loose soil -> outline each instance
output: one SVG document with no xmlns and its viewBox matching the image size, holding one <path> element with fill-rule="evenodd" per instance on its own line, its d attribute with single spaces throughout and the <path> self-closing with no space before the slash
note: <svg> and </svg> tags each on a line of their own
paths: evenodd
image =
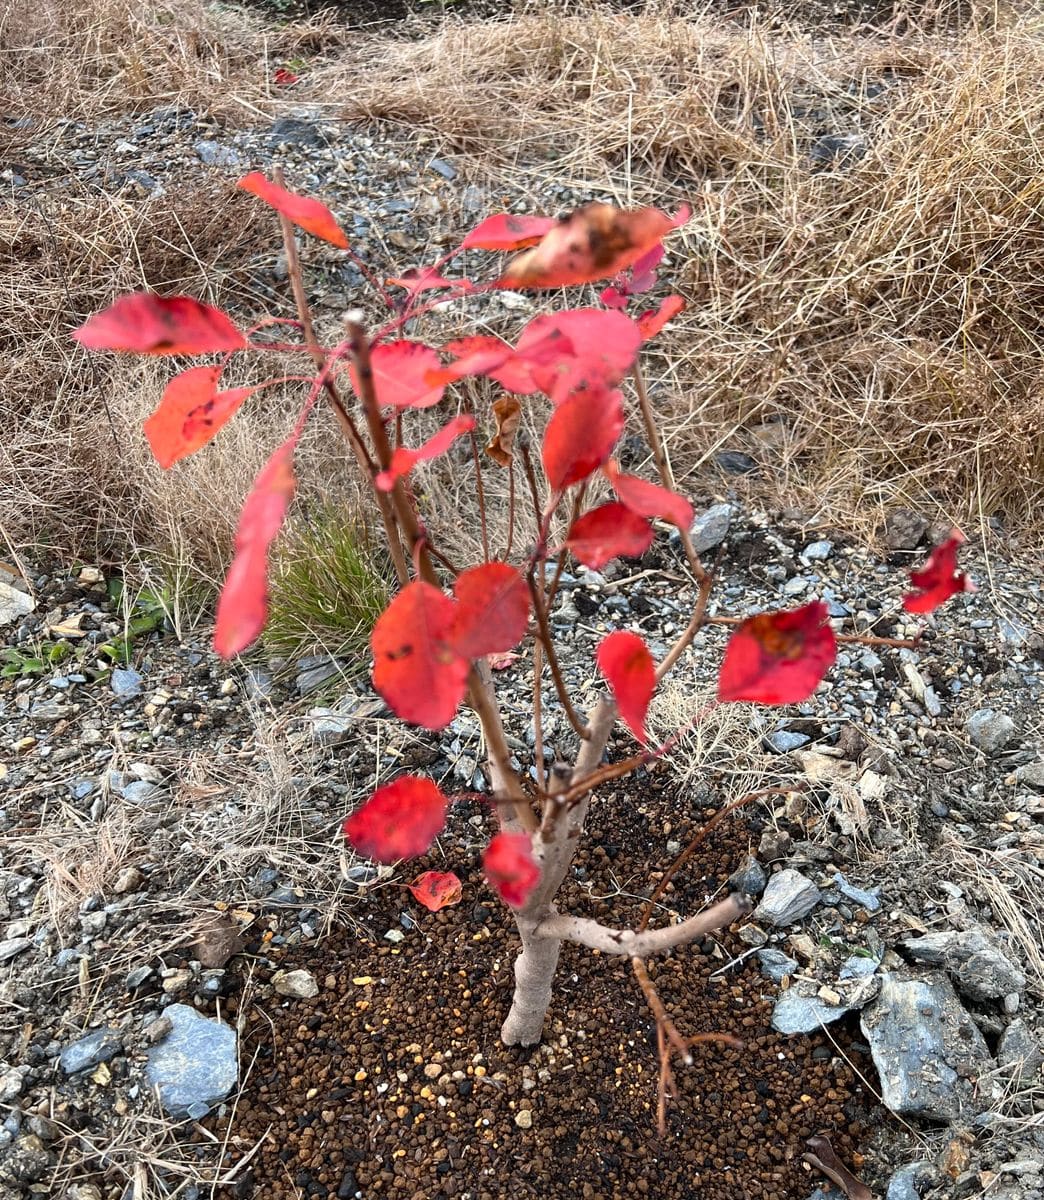
<svg viewBox="0 0 1044 1200">
<path fill-rule="evenodd" d="M 213 1127 L 218 1136 L 229 1135 L 232 1162 L 251 1157 L 236 1195 L 283 1197 L 471 1197 L 475 1200 L 576 1195 L 592 1200 L 647 1195 L 713 1200 L 784 1200 L 807 1195 L 817 1178 L 802 1160 L 807 1137 L 824 1133 L 845 1162 L 854 1163 L 870 1126 L 883 1118 L 864 1082 L 876 1083 L 872 1065 L 849 1029 L 791 1040 L 770 1030 L 773 987 L 738 938 L 725 933 L 650 964 L 650 975 L 684 1035 L 724 1033 L 743 1040 L 743 1050 L 719 1044 L 696 1045 L 692 1067 L 679 1067 L 664 1140 L 656 1134 L 656 1028 L 626 961 L 565 947 L 544 1045 L 532 1050 L 507 1050 L 496 1035 L 511 996 L 515 937 L 505 910 L 469 886 L 464 904 L 429 915 L 393 887 L 376 892 L 355 927 L 336 930 L 320 947 L 278 957 L 279 969 L 307 968 L 321 984 L 315 999 L 282 1001 L 265 987 L 230 1001 L 230 1014 L 246 1024 L 241 1060 L 252 1068 L 233 1120 Z M 660 822 L 699 826 L 684 797 L 659 795 L 647 784 L 599 803 L 596 838 L 605 844 L 578 858 L 572 897 L 581 897 L 580 880 L 591 889 L 579 910 L 605 922 L 637 920 L 641 904 L 591 899 L 628 887 L 651 888 L 663 863 Z M 711 843 L 665 898 L 672 909 L 689 914 L 718 890 L 749 848 L 747 831 L 738 824 Z M 399 948 L 384 937 L 403 923 L 419 924 L 425 950 Z M 741 967 L 725 965 L 747 952 Z"/>
</svg>

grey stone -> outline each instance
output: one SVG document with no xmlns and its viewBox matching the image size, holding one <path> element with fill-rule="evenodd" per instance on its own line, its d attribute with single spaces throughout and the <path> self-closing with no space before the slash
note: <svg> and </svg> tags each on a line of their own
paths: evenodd
<svg viewBox="0 0 1044 1200">
<path fill-rule="evenodd" d="M 899 508 L 891 513 L 885 521 L 884 543 L 891 551 L 904 550 L 912 550 L 917 547 L 928 530 L 929 522 L 924 516 L 906 508 Z"/>
<path fill-rule="evenodd" d="M 772 876 L 769 880 L 759 904 L 752 915 L 754 920 L 776 926 L 785 926 L 801 920 L 811 912 L 821 898 L 821 893 L 816 885 L 796 870 L 788 868 Z"/>
<path fill-rule="evenodd" d="M 25 1076 L 28 1071 L 28 1067 L 22 1066 L 15 1066 L 3 1070 L 0 1074 L 0 1104 L 7 1105 L 19 1096 L 23 1088 Z"/>
<path fill-rule="evenodd" d="M 126 784 L 120 791 L 121 797 L 130 803 L 145 806 L 156 805 L 167 793 L 153 783 L 143 780 L 135 780 Z"/>
<path fill-rule="evenodd" d="M 787 753 L 805 746 L 811 742 L 811 738 L 807 735 L 788 730 L 778 730 L 766 736 L 765 741 L 768 747 L 775 752 L 781 754 Z"/>
<path fill-rule="evenodd" d="M 1023 1019 L 1019 1018 L 1011 1022 L 999 1039 L 997 1054 L 998 1061 L 1002 1067 L 1016 1068 L 1021 1075 L 1031 1076 L 1036 1074 L 1044 1063 L 1044 1052 Z"/>
<path fill-rule="evenodd" d="M 12 959 L 27 949 L 33 944 L 31 938 L 21 937 L 0 940 L 0 963 L 4 963 Z"/>
<path fill-rule="evenodd" d="M 103 1062 L 108 1062 L 123 1050 L 122 1039 L 118 1031 L 108 1026 L 104 1026 L 65 1047 L 59 1055 L 59 1063 L 63 1071 L 69 1076 L 92 1068 Z"/>
<path fill-rule="evenodd" d="M 269 134 L 269 140 L 273 147 L 283 142 L 291 142 L 303 146 L 319 147 L 325 144 L 327 139 L 321 125 L 317 122 L 299 118 L 285 117 L 274 121 Z"/>
<path fill-rule="evenodd" d="M 882 906 L 879 898 L 880 886 L 869 889 L 861 889 L 849 883 L 841 872 L 836 872 L 833 881 L 838 890 L 847 898 L 852 900 L 868 911 L 875 912 Z"/>
<path fill-rule="evenodd" d="M 801 553 L 800 557 L 807 561 L 823 561 L 827 559 L 832 555 L 834 548 L 833 542 L 826 540 L 820 540 L 809 544 Z"/>
<path fill-rule="evenodd" d="M 36 608 L 36 602 L 33 597 L 0 579 L 0 626 L 12 623 L 31 613 Z"/>
<path fill-rule="evenodd" d="M 447 180 L 452 181 L 456 179 L 458 172 L 451 164 L 439 158 L 433 158 L 428 165 L 431 170 L 437 173 Z"/>
<path fill-rule="evenodd" d="M 965 725 L 966 733 L 974 745 L 988 755 L 997 755 L 1012 741 L 1016 731 L 1015 721 L 1005 714 L 987 708 L 975 711 L 968 719 Z"/>
<path fill-rule="evenodd" d="M 724 473 L 734 475 L 742 475 L 756 473 L 758 469 L 757 461 L 748 454 L 739 451 L 729 450 L 723 450 L 714 455 L 715 462 Z"/>
<path fill-rule="evenodd" d="M 301 969 L 287 971 L 277 971 L 272 978 L 273 988 L 278 995 L 288 998 L 299 999 L 307 999 L 316 996 L 319 991 L 318 983 L 308 971 Z"/>
<path fill-rule="evenodd" d="M 993 1063 L 982 1035 L 964 1009 L 946 976 L 936 972 L 924 978 L 902 978 L 891 972 L 882 975 L 880 995 L 863 1010 L 860 1024 L 879 1074 L 883 1102 L 894 1114 L 947 1122 L 970 1117 L 991 1103 L 985 1089 L 977 1091 L 971 1082 L 992 1069 Z"/>
<path fill-rule="evenodd" d="M 170 1021 L 171 1029 L 167 1036 L 149 1050 L 146 1065 L 146 1077 L 150 1086 L 159 1090 L 160 1103 L 170 1116 L 199 1119 L 228 1095 L 238 1081 L 237 1042 L 235 1030 L 230 1026 L 205 1017 L 187 1005 L 171 1004 L 163 1010 L 161 1017 Z"/>
<path fill-rule="evenodd" d="M 767 874 L 764 867 L 753 856 L 747 855 L 739 867 L 729 876 L 727 883 L 730 889 L 751 896 L 758 896 L 764 891 L 767 880 Z"/>
<path fill-rule="evenodd" d="M 1026 987 L 1026 975 L 982 928 L 974 927 L 968 930 L 933 933 L 903 941 L 900 945 L 904 952 L 920 961 L 941 966 L 951 975 L 958 989 L 967 997 L 976 1001 L 998 999 L 1014 992 L 1020 992 Z"/>
<path fill-rule="evenodd" d="M 775 948 L 758 949 L 757 956 L 762 972 L 775 983 L 780 984 L 784 977 L 791 975 L 798 969 L 798 961 Z"/>
<path fill-rule="evenodd" d="M 709 508 L 697 517 L 691 527 L 690 532 L 694 547 L 697 553 L 704 553 L 719 546 L 728 534 L 736 510 L 731 504 L 718 504 Z"/>
<path fill-rule="evenodd" d="M 846 959 L 840 969 L 838 978 L 842 981 L 866 978 L 874 974 L 879 964 L 877 960 L 859 955 L 853 955 Z"/>
<path fill-rule="evenodd" d="M 28 1185 L 37 1183 L 53 1163 L 53 1156 L 38 1136 L 29 1132 L 15 1139 L 0 1161 L 0 1182 L 15 1185 Z"/>
<path fill-rule="evenodd" d="M 125 699 L 130 699 L 138 696 L 142 693 L 143 677 L 135 668 L 125 667 L 117 667 L 112 670 L 110 681 L 110 686 L 113 693 L 118 697 Z"/>
<path fill-rule="evenodd" d="M 147 964 L 142 964 L 128 972 L 125 978 L 125 985 L 128 991 L 133 991 L 142 986 L 153 974 L 153 969 L 151 965 Z"/>
<path fill-rule="evenodd" d="M 340 667 L 336 660 L 328 655 L 320 655 L 307 657 L 300 660 L 298 673 L 295 682 L 298 693 L 305 696 L 321 687 L 330 680 L 340 674 Z"/>
<path fill-rule="evenodd" d="M 866 155 L 867 145 L 865 137 L 859 133 L 849 134 L 827 134 L 819 138 L 810 149 L 809 154 L 813 162 L 821 166 L 834 168 L 849 165 Z"/>
<path fill-rule="evenodd" d="M 811 1032 L 838 1019 L 851 1010 L 847 1005 L 832 1005 L 815 995 L 801 995 L 796 987 L 791 987 L 776 1000 L 770 1023 L 778 1032 L 789 1035 Z"/>
<path fill-rule="evenodd" d="M 352 716 L 338 713 L 332 708 L 317 707 L 310 710 L 308 715 L 314 740 L 321 745 L 330 747 L 338 745 L 348 738 L 357 723 Z"/>
<path fill-rule="evenodd" d="M 1044 760 L 1022 765 L 1016 772 L 1016 778 L 1021 782 L 1037 790 L 1044 791 Z"/>
<path fill-rule="evenodd" d="M 887 1188 L 885 1200 L 920 1200 L 924 1188 L 931 1185 L 935 1177 L 934 1165 L 928 1160 L 920 1160 L 902 1167 L 892 1175 Z"/>
</svg>

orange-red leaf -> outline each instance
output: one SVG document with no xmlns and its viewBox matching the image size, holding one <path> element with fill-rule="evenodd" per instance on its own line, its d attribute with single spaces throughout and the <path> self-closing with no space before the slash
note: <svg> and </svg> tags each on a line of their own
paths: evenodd
<svg viewBox="0 0 1044 1200">
<path fill-rule="evenodd" d="M 157 462 L 164 468 L 191 454 L 210 441 L 255 389 L 244 387 L 221 392 L 215 390 L 221 371 L 220 366 L 204 366 L 187 370 L 169 380 L 157 409 L 145 422 L 143 428 Z"/>
<path fill-rule="evenodd" d="M 577 560 L 594 570 L 599 570 L 613 558 L 618 556 L 637 557 L 644 553 L 653 542 L 654 532 L 649 522 L 620 503 L 610 502 L 587 512 L 574 522 L 569 532 L 565 545 Z"/>
<path fill-rule="evenodd" d="M 592 308 L 583 308 L 539 316 L 528 324 L 518 342 L 518 358 L 525 361 L 533 382 L 557 404 L 570 391 L 578 388 L 613 387 L 631 370 L 641 344 L 641 336 L 636 324 L 624 313 Z"/>
<path fill-rule="evenodd" d="M 485 219 L 466 236 L 462 243 L 462 248 L 477 248 L 491 250 L 519 250 L 537 243 L 556 223 L 555 218 L 507 214 L 498 214 Z"/>
<path fill-rule="evenodd" d="M 546 475 L 552 488 L 558 491 L 584 479 L 607 461 L 624 427 L 624 415 L 621 392 L 614 389 L 597 389 L 573 393 L 555 409 L 546 427 L 542 449 L 542 459 Z"/>
<path fill-rule="evenodd" d="M 462 572 L 454 583 L 457 611 L 450 637 L 453 648 L 468 660 L 512 650 L 524 636 L 528 627 L 530 607 L 530 593 L 525 581 L 515 568 L 506 563 L 492 562 Z"/>
<path fill-rule="evenodd" d="M 642 313 L 637 319 L 637 323 L 643 342 L 650 340 L 658 334 L 666 324 L 685 308 L 685 302 L 683 298 L 677 295 L 670 295 L 663 300 L 657 309 L 652 309 Z"/>
<path fill-rule="evenodd" d="M 346 236 L 327 207 L 317 200 L 295 194 L 270 181 L 260 172 L 252 172 L 239 180 L 236 186 L 254 195 L 304 230 L 342 249 L 348 249 L 349 244 Z"/>
<path fill-rule="evenodd" d="M 361 854 L 378 862 L 391 863 L 425 853 L 445 824 L 448 800 L 433 782 L 423 777 L 404 776 L 376 790 L 372 797 L 344 822 L 343 831 L 350 844 Z"/>
<path fill-rule="evenodd" d="M 469 376 L 487 374 L 493 377 L 495 370 L 502 367 L 514 358 L 514 350 L 499 338 L 486 335 L 476 335 L 447 343 L 441 350 L 455 357 L 454 362 L 426 373 L 425 382 L 432 387 L 448 384 Z"/>
<path fill-rule="evenodd" d="M 903 598 L 903 606 L 906 611 L 917 613 L 931 613 L 953 595 L 976 590 L 975 584 L 964 574 L 958 571 L 957 556 L 959 548 L 965 541 L 963 534 L 955 528 L 948 539 L 933 549 L 925 566 L 917 571 L 910 572 L 911 584 L 915 590 Z"/>
<path fill-rule="evenodd" d="M 463 414 L 452 419 L 420 447 L 413 449 L 398 446 L 393 452 L 388 470 L 380 472 L 376 477 L 375 486 L 382 491 L 392 491 L 397 479 L 409 473 L 417 462 L 430 460 L 446 452 L 456 438 L 475 429 L 475 418 L 469 414 Z"/>
<path fill-rule="evenodd" d="M 639 742 L 646 742 L 645 718 L 655 687 L 655 668 L 652 657 L 644 640 L 638 635 L 629 631 L 617 631 L 610 634 L 600 643 L 597 653 L 597 661 L 600 671 L 609 683 L 621 717 Z"/>
<path fill-rule="evenodd" d="M 214 647 L 219 656 L 227 659 L 239 653 L 252 643 L 264 628 L 268 611 L 267 571 L 269 549 L 281 526 L 294 491 L 293 456 L 296 434 L 276 450 L 258 476 L 242 510 L 235 540 L 235 555 L 227 575 L 217 607 Z"/>
<path fill-rule="evenodd" d="M 462 897 L 462 882 L 453 872 L 426 871 L 417 877 L 408 888 L 420 904 L 430 911 L 438 911 L 443 908 L 459 903 Z"/>
<path fill-rule="evenodd" d="M 680 529 L 689 529 L 693 522 L 694 514 L 692 506 L 686 499 L 677 493 L 636 476 L 621 473 L 615 460 L 610 459 L 604 470 L 614 490 L 622 503 L 634 513 L 647 518 L 661 518 L 675 525 Z"/>
<path fill-rule="evenodd" d="M 658 243 L 628 270 L 619 274 L 610 286 L 600 293 L 600 300 L 610 308 L 625 308 L 630 297 L 648 291 L 655 285 L 657 277 L 657 268 L 664 256 L 664 247 Z"/>
<path fill-rule="evenodd" d="M 672 230 L 688 220 L 691 211 L 686 206 L 673 218 L 655 208 L 622 210 L 608 204 L 592 203 L 578 210 L 551 229 L 539 243 L 511 260 L 498 282 L 498 286 L 545 288 L 575 285 L 608 278 L 636 263 Z"/>
<path fill-rule="evenodd" d="M 436 587 L 423 581 L 413 581 L 396 595 L 376 623 L 371 641 L 374 658 L 373 682 L 376 689 L 402 719 L 433 730 L 443 729 L 452 719 L 467 689 L 468 661 L 452 646 L 451 635 L 456 615 L 456 603 Z"/>
<path fill-rule="evenodd" d="M 483 869 L 487 881 L 506 904 L 513 908 L 521 908 L 540 879 L 540 869 L 533 858 L 530 838 L 527 834 L 499 833 L 492 838 L 483 855 Z"/>
<path fill-rule="evenodd" d="M 435 350 L 422 343 L 403 339 L 377 345 L 371 349 L 370 360 L 377 400 L 380 405 L 398 408 L 427 408 L 439 403 L 444 393 L 443 382 L 432 383 L 429 377 L 436 378 L 440 370 L 440 361 Z M 350 377 L 358 395 L 359 390 L 356 370 L 354 364 L 350 368 Z"/>
<path fill-rule="evenodd" d="M 505 395 L 494 402 L 492 407 L 497 423 L 497 432 L 486 447 L 487 454 L 502 467 L 507 467 L 512 463 L 514 442 L 521 419 L 521 403 L 511 395 Z"/>
<path fill-rule="evenodd" d="M 819 600 L 796 609 L 759 614 L 741 622 L 729 640 L 719 675 L 718 694 L 722 701 L 750 701 L 773 705 L 799 703 L 811 696 L 836 658 L 836 638 L 828 620 L 827 606 Z"/>
<path fill-rule="evenodd" d="M 89 349 L 103 349 L 161 355 L 191 355 L 238 350 L 247 347 L 246 339 L 223 312 L 187 296 L 162 297 L 151 293 L 136 293 L 119 298 L 108 308 L 94 315 L 73 333 L 73 338 Z"/>
</svg>

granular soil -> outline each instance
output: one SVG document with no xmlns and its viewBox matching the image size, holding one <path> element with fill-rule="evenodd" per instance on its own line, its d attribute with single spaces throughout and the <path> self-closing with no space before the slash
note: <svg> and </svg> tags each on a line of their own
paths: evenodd
<svg viewBox="0 0 1044 1200">
<path fill-rule="evenodd" d="M 749 948 L 727 932 L 649 963 L 650 976 L 684 1034 L 723 1032 L 743 1039 L 743 1051 L 712 1043 L 695 1047 L 695 1065 L 677 1069 L 678 1094 L 669 1104 L 666 1138 L 656 1133 L 657 1071 L 655 1025 L 626 961 L 565 945 L 543 1045 L 527 1050 L 504 1048 L 497 1034 L 510 997 L 516 940 L 509 916 L 484 889 L 476 856 L 466 870 L 452 862 L 464 879 L 464 902 L 437 914 L 426 913 L 395 886 L 371 892 L 359 925 L 334 931 L 317 949 L 289 951 L 267 969 L 308 969 L 321 988 L 315 998 L 282 1000 L 265 986 L 229 1000 L 243 1032 L 241 1062 L 250 1070 L 232 1118 L 214 1130 L 230 1141 L 229 1168 L 261 1144 L 237 1176 L 237 1197 L 294 1197 L 498 1200 L 505 1196 L 607 1198 L 651 1195 L 678 1200 L 804 1200 L 821 1180 L 802 1160 L 807 1137 L 825 1133 L 843 1162 L 858 1173 L 870 1131 L 884 1119 L 872 1098 L 877 1076 L 853 1025 L 806 1037 L 782 1038 L 769 1025 L 775 989 L 748 956 L 740 967 L 721 968 Z M 571 887 L 580 910 L 612 924 L 634 923 L 663 866 L 663 829 L 685 841 L 708 813 L 694 815 L 682 799 L 634 808 L 623 796 L 601 802 L 593 814 L 592 849 L 579 853 Z M 721 888 L 757 833 L 737 824 L 715 836 L 664 898 L 671 908 L 685 915 Z M 447 869 L 444 859 L 415 865 Z M 402 942 L 386 940 L 407 926 Z"/>
</svg>

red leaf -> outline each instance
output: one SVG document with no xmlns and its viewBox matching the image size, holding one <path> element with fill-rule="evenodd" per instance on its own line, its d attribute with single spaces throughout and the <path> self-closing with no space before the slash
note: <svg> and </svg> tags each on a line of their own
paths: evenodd
<svg viewBox="0 0 1044 1200">
<path fill-rule="evenodd" d="M 430 377 L 435 378 L 440 369 L 440 362 L 436 351 L 425 344 L 403 339 L 379 344 L 371 349 L 370 359 L 377 399 L 380 405 L 398 408 L 427 408 L 439 403 L 444 393 L 442 382 L 432 383 Z M 359 392 L 356 370 L 353 364 L 349 369 L 353 387 Z"/>
<path fill-rule="evenodd" d="M 828 620 L 827 606 L 819 600 L 797 609 L 759 614 L 741 622 L 729 640 L 719 675 L 718 694 L 722 701 L 752 701 L 767 704 L 789 704 L 802 702 L 811 696 L 836 658 L 836 639 Z"/>
<path fill-rule="evenodd" d="M 72 336 L 86 348 L 115 350 L 160 355 L 190 355 L 237 350 L 246 347 L 247 341 L 223 312 L 187 296 L 162 297 L 151 293 L 136 293 L 119 298 L 109 307 L 88 319 Z"/>
<path fill-rule="evenodd" d="M 420 904 L 427 909 L 434 912 L 451 905 L 459 903 L 462 897 L 462 882 L 453 872 L 426 871 L 417 877 L 408 888 Z"/>
<path fill-rule="evenodd" d="M 537 387 L 558 402 L 568 391 L 581 387 L 613 387 L 631 370 L 641 344 L 641 336 L 636 324 L 624 313 L 585 308 L 538 316 L 528 324 L 518 341 L 518 357 L 526 359 L 530 374 Z"/>
<path fill-rule="evenodd" d="M 264 628 L 268 611 L 267 570 L 269 549 L 281 526 L 294 491 L 293 456 L 296 433 L 276 450 L 258 475 L 242 510 L 235 540 L 235 554 L 224 584 L 217 608 L 214 642 L 215 651 L 223 658 L 228 659 L 239 653 L 252 643 Z"/>
<path fill-rule="evenodd" d="M 426 778 L 406 775 L 378 789 L 373 796 L 344 822 L 343 831 L 350 844 L 361 854 L 378 862 L 389 863 L 425 853 L 445 824 L 448 800 L 435 784 Z"/>
<path fill-rule="evenodd" d="M 388 278 L 385 284 L 405 289 L 411 297 L 427 290 L 443 288 L 458 288 L 464 291 L 471 291 L 473 285 L 467 280 L 450 280 L 443 277 L 432 267 L 410 268 L 397 277 Z"/>
<path fill-rule="evenodd" d="M 587 477 L 607 461 L 624 427 L 624 416 L 621 393 L 617 390 L 597 389 L 576 392 L 565 400 L 555 409 L 546 427 L 542 449 L 542 460 L 552 490 L 559 491 Z"/>
<path fill-rule="evenodd" d="M 519 250 L 537 243 L 557 223 L 554 218 L 508 214 L 498 214 L 485 219 L 467 235 L 461 244 L 462 248 L 478 248 L 490 250 Z"/>
<path fill-rule="evenodd" d="M 409 473 L 417 462 L 430 460 L 446 452 L 456 438 L 474 429 L 476 422 L 472 415 L 460 415 L 450 421 L 420 447 L 415 449 L 400 447 L 394 449 L 388 470 L 380 472 L 375 479 L 375 485 L 379 490 L 387 492 L 393 490 L 396 480 Z"/>
<path fill-rule="evenodd" d="M 628 297 L 626 293 L 618 289 L 612 284 L 607 287 L 599 294 L 599 298 L 603 304 L 610 308 L 623 310 L 627 307 Z"/>
<path fill-rule="evenodd" d="M 299 82 L 299 76 L 292 71 L 284 67 L 278 67 L 273 74 L 273 82 L 278 86 L 291 86 Z"/>
<path fill-rule="evenodd" d="M 658 244 L 638 260 L 630 269 L 617 276 L 613 283 L 600 294 L 601 302 L 611 308 L 625 308 L 629 297 L 646 292 L 655 285 L 657 278 L 656 269 L 664 255 L 663 246 Z"/>
<path fill-rule="evenodd" d="M 911 584 L 915 590 L 903 598 L 903 606 L 906 611 L 926 614 L 932 612 L 953 595 L 976 590 L 975 584 L 964 574 L 957 571 L 957 553 L 966 540 L 959 530 L 954 529 L 948 539 L 933 549 L 925 566 L 921 570 L 910 572 Z"/>
<path fill-rule="evenodd" d="M 532 856 L 530 836 L 526 834 L 499 833 L 492 838 L 483 855 L 483 869 L 487 881 L 506 904 L 513 908 L 521 908 L 540 879 L 540 869 Z"/>
<path fill-rule="evenodd" d="M 681 296 L 672 295 L 665 298 L 657 309 L 648 310 L 640 315 L 637 319 L 637 323 L 643 342 L 650 340 L 658 334 L 666 324 L 685 308 L 685 302 Z"/>
<path fill-rule="evenodd" d="M 348 249 L 349 244 L 346 236 L 327 207 L 317 200 L 295 194 L 270 181 L 260 172 L 252 172 L 239 180 L 236 186 L 254 195 L 304 230 L 341 249 Z"/>
<path fill-rule="evenodd" d="M 218 366 L 190 368 L 168 381 L 158 408 L 144 423 L 144 431 L 158 463 L 165 469 L 194 452 L 210 441 L 255 389 L 248 386 L 219 393 L 215 390 L 222 368 Z"/>
<path fill-rule="evenodd" d="M 661 518 L 675 525 L 680 529 L 689 529 L 693 523 L 694 512 L 691 504 L 679 494 L 661 486 L 632 475 L 621 473 L 615 460 L 610 459 L 604 470 L 614 490 L 622 503 L 634 513 L 647 518 Z"/>
<path fill-rule="evenodd" d="M 456 616 L 450 637 L 454 649 L 467 660 L 511 650 L 522 640 L 528 627 L 530 607 L 530 593 L 525 581 L 515 568 L 506 563 L 492 562 L 461 572 L 454 584 L 454 593 L 458 601 Z"/>
<path fill-rule="evenodd" d="M 646 551 L 654 539 L 654 532 L 648 522 L 621 503 L 610 502 L 589 511 L 575 521 L 570 529 L 565 545 L 577 560 L 593 570 L 599 570 L 616 556 L 638 557 Z"/>
<path fill-rule="evenodd" d="M 501 367 L 515 356 L 513 349 L 499 338 L 483 335 L 477 335 L 449 343 L 442 348 L 443 352 L 455 356 L 456 361 L 428 372 L 425 376 L 425 382 L 430 386 L 441 386 L 469 376 L 488 374 L 492 376 L 494 370 Z"/>
<path fill-rule="evenodd" d="M 467 689 L 468 663 L 451 644 L 451 633 L 456 615 L 456 604 L 436 587 L 423 581 L 413 581 L 396 595 L 376 623 L 371 640 L 374 657 L 373 683 L 376 689 L 401 719 L 434 730 L 443 729 L 452 719 Z"/>
<path fill-rule="evenodd" d="M 545 288 L 575 285 L 611 277 L 640 260 L 672 230 L 688 220 L 691 211 L 685 205 L 674 219 L 654 207 L 625 211 L 608 204 L 592 203 L 578 210 L 551 229 L 538 244 L 511 260 L 498 282 L 498 286 Z"/>
<path fill-rule="evenodd" d="M 655 665 L 645 642 L 639 635 L 628 631 L 617 631 L 610 634 L 600 643 L 597 653 L 597 662 L 600 670 L 610 685 L 621 717 L 639 742 L 645 743 L 646 735 L 644 726 L 646 713 L 655 688 Z"/>
</svg>

